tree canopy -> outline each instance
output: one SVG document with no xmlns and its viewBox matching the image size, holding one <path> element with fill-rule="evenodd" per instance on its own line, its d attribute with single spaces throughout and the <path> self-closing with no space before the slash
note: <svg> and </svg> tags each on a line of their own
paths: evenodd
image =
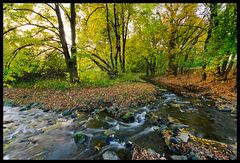
<svg viewBox="0 0 240 163">
<path fill-rule="evenodd" d="M 73 83 L 81 81 L 81 73 L 95 71 L 103 72 L 111 78 L 116 78 L 121 74 L 132 72 L 146 72 L 146 75 L 154 76 L 164 74 L 176 75 L 194 67 L 200 67 L 204 64 L 211 68 L 216 69 L 216 75 L 220 78 L 226 80 L 228 73 L 236 61 L 237 33 L 237 5 L 233 3 L 185 3 L 144 4 L 132 3 L 82 3 L 71 3 L 67 4 L 55 3 L 5 3 L 3 6 L 4 20 L 3 27 L 3 34 L 4 58 L 3 62 L 4 74 L 4 83 L 9 85 L 15 81 L 25 77 L 34 76 L 44 76 L 44 74 L 53 74 L 67 77 L 69 81 Z"/>
</svg>

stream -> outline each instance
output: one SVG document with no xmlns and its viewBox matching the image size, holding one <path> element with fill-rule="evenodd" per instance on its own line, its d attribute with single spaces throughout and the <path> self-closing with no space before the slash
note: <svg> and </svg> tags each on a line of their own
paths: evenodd
<svg viewBox="0 0 240 163">
<path fill-rule="evenodd" d="M 47 112 L 43 110 L 35 108 L 21 112 L 21 107 L 15 107 L 3 106 L 3 142 L 4 146 L 3 157 L 4 160 L 13 159 L 50 159 L 91 159 L 95 160 L 106 159 L 131 159 L 132 144 L 137 144 L 143 148 L 155 151 L 168 159 L 172 154 L 165 145 L 163 140 L 158 132 L 160 126 L 157 122 L 171 127 L 178 125 L 183 125 L 188 126 L 189 132 L 194 135 L 199 137 L 218 141 L 229 144 L 236 144 L 237 140 L 237 123 L 229 112 L 221 112 L 215 109 L 213 102 L 205 98 L 201 99 L 180 96 L 165 89 L 159 88 L 158 99 L 154 104 L 150 104 L 143 107 L 131 108 L 130 111 L 134 113 L 134 121 L 130 123 L 123 122 L 112 117 L 106 112 L 100 112 L 86 113 L 75 111 L 74 115 L 68 115 L 64 117 L 62 113 L 51 111 Z"/>
</svg>

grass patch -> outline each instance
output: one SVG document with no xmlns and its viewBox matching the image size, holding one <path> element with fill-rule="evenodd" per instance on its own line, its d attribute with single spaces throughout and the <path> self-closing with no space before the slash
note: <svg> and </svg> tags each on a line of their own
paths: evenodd
<svg viewBox="0 0 240 163">
<path fill-rule="evenodd" d="M 47 79 L 43 80 L 39 80 L 34 82 L 21 82 L 14 85 L 15 87 L 22 88 L 28 88 L 45 89 L 62 90 L 65 90 L 70 88 L 74 86 L 75 86 L 75 85 L 62 79 Z"/>
<path fill-rule="evenodd" d="M 96 72 L 86 73 L 82 73 L 80 77 L 81 81 L 81 85 L 84 86 L 102 87 L 106 87 L 111 86 L 118 84 L 124 83 L 128 83 L 141 81 L 140 78 L 140 76 L 143 74 L 135 74 L 131 73 L 119 74 L 118 78 L 114 79 L 110 79 L 108 75 L 106 73 L 99 71 L 94 71 Z"/>
<path fill-rule="evenodd" d="M 123 74 L 119 74 L 119 77 L 115 79 L 110 79 L 107 75 L 106 73 L 100 72 L 96 72 L 94 73 L 82 73 L 80 76 L 80 83 L 74 84 L 73 84 L 66 80 L 62 79 L 45 79 L 33 81 L 25 82 L 20 82 L 13 85 L 14 87 L 21 88 L 28 88 L 43 89 L 62 90 L 66 90 L 71 88 L 82 87 L 107 87 L 123 83 L 127 83 L 136 82 L 140 81 L 140 75 L 143 75 L 141 74 L 135 74 L 129 73 Z"/>
</svg>

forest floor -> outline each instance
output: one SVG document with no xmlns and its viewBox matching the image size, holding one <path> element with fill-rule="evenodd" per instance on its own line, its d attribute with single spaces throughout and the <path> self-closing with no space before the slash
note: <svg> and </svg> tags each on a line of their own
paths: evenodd
<svg viewBox="0 0 240 163">
<path fill-rule="evenodd" d="M 60 110 L 69 109 L 79 109 L 83 111 L 91 111 L 97 108 L 102 107 L 109 107 L 115 104 L 123 108 L 144 105 L 155 100 L 156 89 L 155 89 L 154 85 L 142 82 L 135 82 L 131 83 L 125 83 L 107 87 L 103 87 L 95 88 L 91 87 L 79 88 L 70 89 L 61 91 L 44 89 L 24 88 L 5 88 L 3 93 L 4 97 L 4 102 L 11 101 L 18 105 L 26 105 L 30 103 L 40 103 L 44 104 L 44 108 Z"/>
<path fill-rule="evenodd" d="M 85 111 L 90 111 L 100 107 L 108 107 L 114 104 L 124 108 L 129 107 L 141 106 L 154 101 L 156 98 L 157 91 L 154 85 L 143 81 L 140 82 L 124 83 L 106 87 L 89 87 L 75 88 L 64 90 L 38 89 L 36 88 L 20 88 L 16 87 L 12 88 L 4 88 L 4 102 L 11 101 L 18 105 L 26 105 L 30 103 L 43 103 L 45 108 L 60 110 L 76 108 Z M 166 76 L 156 77 L 151 80 L 156 84 L 159 84 L 166 87 L 173 92 L 186 96 L 190 96 L 198 98 L 201 97 L 206 97 L 212 99 L 215 103 L 219 110 L 228 108 L 226 109 L 236 110 L 237 99 L 236 80 L 236 75 L 230 74 L 228 80 L 224 82 L 216 80 L 212 74 L 207 74 L 207 81 L 201 81 L 201 72 L 198 70 L 191 73 L 178 75 L 177 77 L 171 76 Z"/>
<path fill-rule="evenodd" d="M 172 76 L 168 76 L 154 77 L 153 82 L 161 85 L 166 87 L 170 90 L 176 93 L 186 96 L 190 96 L 199 98 L 200 97 L 205 97 L 209 98 L 213 100 L 220 110 L 223 109 L 228 108 L 232 110 L 236 110 L 237 98 L 236 78 L 236 74 L 230 73 L 228 79 L 229 80 L 223 81 L 217 80 L 212 73 L 209 72 L 207 75 L 207 80 L 205 81 L 201 81 L 201 73 L 200 69 L 188 74 L 181 74 L 176 77 Z"/>
</svg>

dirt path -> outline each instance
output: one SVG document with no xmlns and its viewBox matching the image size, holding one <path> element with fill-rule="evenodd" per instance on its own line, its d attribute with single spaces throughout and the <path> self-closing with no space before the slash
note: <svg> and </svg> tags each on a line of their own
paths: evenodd
<svg viewBox="0 0 240 163">
<path fill-rule="evenodd" d="M 201 81 L 201 73 L 200 71 L 196 71 L 190 74 L 179 75 L 178 77 L 168 76 L 157 77 L 152 79 L 150 79 L 152 83 L 159 84 L 176 93 L 185 96 L 190 96 L 198 98 L 203 96 L 212 99 L 221 111 L 221 109 L 225 109 L 227 108 L 232 110 L 236 110 L 237 99 L 236 80 L 236 76 L 231 74 L 229 75 L 229 79 L 226 81 L 220 81 L 216 80 L 213 76 L 209 74 L 207 78 L 207 81 Z"/>
</svg>

